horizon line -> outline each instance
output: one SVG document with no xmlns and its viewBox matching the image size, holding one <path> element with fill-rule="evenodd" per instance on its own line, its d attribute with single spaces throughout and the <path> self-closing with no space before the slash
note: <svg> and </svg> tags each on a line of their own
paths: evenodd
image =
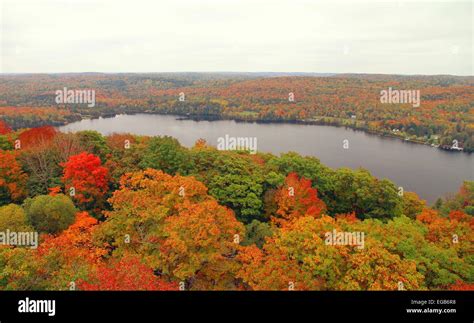
<svg viewBox="0 0 474 323">
<path fill-rule="evenodd" d="M 342 75 L 369 75 L 392 76 L 443 76 L 466 77 L 474 77 L 474 74 L 467 75 L 451 74 L 414 74 L 380 73 L 354 72 L 309 72 L 273 71 L 187 71 L 147 72 L 111 72 L 89 71 L 85 71 L 83 72 L 0 72 L 0 75 L 47 75 L 70 74 L 142 74 L 296 74 L 310 74 L 323 76 Z"/>
</svg>

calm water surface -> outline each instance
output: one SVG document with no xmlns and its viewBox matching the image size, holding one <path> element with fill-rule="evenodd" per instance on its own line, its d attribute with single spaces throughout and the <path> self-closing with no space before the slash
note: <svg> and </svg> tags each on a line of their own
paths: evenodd
<svg viewBox="0 0 474 323">
<path fill-rule="evenodd" d="M 135 115 L 119 115 L 115 117 L 79 121 L 59 128 L 62 132 L 86 130 L 95 130 L 105 135 L 113 133 L 125 132 L 141 135 L 168 135 L 176 138 L 185 146 L 192 146 L 197 139 L 204 138 L 210 145 L 217 146 L 217 138 L 227 135 L 237 137 L 256 137 L 258 141 L 258 151 L 277 154 L 290 151 L 294 151 L 304 155 L 317 157 L 325 164 L 333 168 L 348 167 L 355 169 L 361 167 L 367 169 L 374 175 L 380 178 L 388 178 L 407 191 L 415 191 L 424 199 L 431 203 L 441 196 L 457 191 L 463 180 L 474 180 L 474 154 L 449 152 L 423 145 L 405 142 L 398 139 L 381 137 L 341 127 L 322 126 L 316 125 L 243 123 L 228 120 L 208 121 L 178 120 L 175 116 L 139 114 Z M 349 143 L 349 149 L 343 149 L 343 142 L 346 138 Z"/>
</svg>

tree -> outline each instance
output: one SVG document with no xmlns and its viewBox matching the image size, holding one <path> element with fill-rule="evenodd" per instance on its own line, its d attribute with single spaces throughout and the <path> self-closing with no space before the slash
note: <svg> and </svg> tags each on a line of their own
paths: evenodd
<svg viewBox="0 0 474 323">
<path fill-rule="evenodd" d="M 179 173 L 179 174 L 186 175 L 191 167 L 191 160 L 187 151 L 184 147 L 181 146 L 177 140 L 171 137 L 166 136 L 164 137 L 153 137 L 148 143 L 148 147 L 145 151 L 140 165 L 141 169 L 152 168 L 163 171 L 172 175 Z"/>
<path fill-rule="evenodd" d="M 12 202 L 20 202 L 26 195 L 26 184 L 28 176 L 23 171 L 17 160 L 18 152 L 6 151 L 0 150 L 0 205 L 8 204 Z"/>
<path fill-rule="evenodd" d="M 318 196 L 323 200 L 328 207 L 328 210 L 331 211 L 331 205 L 335 197 L 331 193 L 333 189 L 333 182 L 332 178 L 334 171 L 324 165 L 315 157 L 304 157 L 294 152 L 290 152 L 281 155 L 280 157 L 276 157 L 272 156 L 268 163 L 268 167 L 272 170 L 274 169 L 278 173 L 287 176 L 291 173 L 295 173 L 302 177 L 310 180 L 318 192 Z"/>
<path fill-rule="evenodd" d="M 64 167 L 62 179 L 65 185 L 67 191 L 74 191 L 73 197 L 81 206 L 87 209 L 91 209 L 103 206 L 104 201 L 104 197 L 108 189 L 108 169 L 102 166 L 101 163 L 100 158 L 94 155 L 83 152 L 79 155 L 71 156 L 67 162 L 61 165 Z"/>
<path fill-rule="evenodd" d="M 408 290 L 419 290 L 422 285 L 424 276 L 417 272 L 415 261 L 401 259 L 399 255 L 393 254 L 384 248 L 380 242 L 368 238 L 365 243 L 365 248 L 359 253 L 352 253 L 347 260 L 347 270 L 338 284 L 334 287 L 339 290 L 398 290 L 402 288 Z"/>
<path fill-rule="evenodd" d="M 447 216 L 451 211 L 456 210 L 462 211 L 470 215 L 474 215 L 474 181 L 464 181 L 459 190 L 458 193 L 445 199 L 445 201 L 441 203 L 436 207 L 440 212 L 443 216 Z"/>
<path fill-rule="evenodd" d="M 216 201 L 210 200 L 196 204 L 185 201 L 177 206 L 178 215 L 169 217 L 165 220 L 164 231 L 166 237 L 160 246 L 161 256 L 159 262 L 159 266 L 164 272 L 187 282 L 190 288 L 199 290 L 214 289 L 218 290 L 235 288 L 233 274 L 240 265 L 234 260 L 239 242 L 243 238 L 244 230 L 243 225 L 236 220 L 232 211 L 218 205 Z"/>
<path fill-rule="evenodd" d="M 262 218 L 261 214 L 262 212 L 263 204 L 260 197 L 263 192 L 263 187 L 259 182 L 260 178 L 252 178 L 251 176 L 242 174 L 224 174 L 222 175 L 216 175 L 210 179 L 209 183 L 210 193 L 213 196 L 221 203 L 236 210 L 239 219 L 244 222 L 249 222 L 253 219 L 257 218 Z"/>
<path fill-rule="evenodd" d="M 193 165 L 194 165 L 193 174 L 209 188 L 209 194 L 216 198 L 220 204 L 230 207 L 235 212 L 238 219 L 245 223 L 249 223 L 254 219 L 264 220 L 262 197 L 264 190 L 264 178 L 261 165 L 252 158 L 250 154 L 243 152 L 241 153 L 230 151 L 221 152 L 211 147 L 206 149 L 196 149 L 192 150 Z"/>
<path fill-rule="evenodd" d="M 106 157 L 109 152 L 109 150 L 105 139 L 99 132 L 90 130 L 83 130 L 85 131 L 80 131 L 75 134 L 78 137 L 80 146 L 82 149 L 82 151 L 85 151 L 100 157 L 105 162 Z"/>
<path fill-rule="evenodd" d="M 20 159 L 26 170 L 30 175 L 28 180 L 28 184 L 30 195 L 34 196 L 48 193 L 49 188 L 61 185 L 62 168 L 59 164 L 66 162 L 71 156 L 82 152 L 77 135 L 70 133 L 57 133 L 52 140 L 38 142 L 32 147 L 23 151 Z"/>
<path fill-rule="evenodd" d="M 44 127 L 39 127 L 26 130 L 20 133 L 19 138 L 21 146 L 21 149 L 30 149 L 38 146 L 43 145 L 50 143 L 57 134 L 57 132 L 55 128 L 51 126 L 42 126 Z"/>
<path fill-rule="evenodd" d="M 73 133 L 58 133 L 50 144 L 52 152 L 55 158 L 56 164 L 60 164 L 66 162 L 71 156 L 80 154 L 84 149 L 81 144 L 80 135 Z"/>
<path fill-rule="evenodd" d="M 451 250 L 461 257 L 467 257 L 472 250 L 472 238 L 473 234 L 472 229 L 473 218 L 461 211 L 452 211 L 448 217 L 441 216 L 436 210 L 426 208 L 417 216 L 417 220 L 425 225 L 426 229 L 425 238 L 433 244 L 441 248 Z"/>
<path fill-rule="evenodd" d="M 334 219 L 326 216 L 315 219 L 311 216 L 297 218 L 293 221 L 288 223 L 284 228 L 277 228 L 271 238 L 267 238 L 262 250 L 255 246 L 251 246 L 239 252 L 238 258 L 242 263 L 242 267 L 237 274 L 251 290 L 287 290 L 291 289 L 300 290 L 319 290 L 329 288 L 339 279 L 344 270 L 343 258 L 347 248 L 328 246 L 324 244 L 324 232 L 328 232 L 336 227 Z"/>
<path fill-rule="evenodd" d="M 178 284 L 167 282 L 155 276 L 153 270 L 141 262 L 141 260 L 137 257 L 128 256 L 121 259 L 113 259 L 108 263 L 104 263 L 100 265 L 94 270 L 90 272 L 87 281 L 82 279 L 78 281 L 77 286 L 79 290 L 100 291 L 115 291 L 120 290 L 125 291 L 148 290 L 159 290 L 163 291 L 178 290 Z"/>
<path fill-rule="evenodd" d="M 107 252 L 103 247 L 93 244 L 92 233 L 98 221 L 91 217 L 85 212 L 76 213 L 75 222 L 65 230 L 56 235 L 40 235 L 41 241 L 37 249 L 8 247 L 0 247 L 0 289 L 17 290 L 69 290 L 75 288 L 76 282 L 86 278 L 94 269 L 101 264 L 103 257 Z"/>
<path fill-rule="evenodd" d="M 206 140 L 202 138 L 199 138 L 195 143 L 193 149 L 199 150 L 200 149 L 204 149 L 208 148 L 208 145 Z"/>
<path fill-rule="evenodd" d="M 466 291 L 474 291 L 474 283 L 467 283 L 460 280 L 459 279 L 456 283 L 450 286 L 449 285 L 449 290 Z"/>
<path fill-rule="evenodd" d="M 49 188 L 61 184 L 60 178 L 61 174 L 61 167 L 58 165 L 54 148 L 50 143 L 42 141 L 22 152 L 20 159 L 25 169 L 30 175 L 28 178 L 28 185 L 30 196 L 45 194 L 47 193 Z"/>
<path fill-rule="evenodd" d="M 424 277 L 422 283 L 417 289 L 436 289 L 443 288 L 459 279 L 468 281 L 473 279 L 472 275 L 473 269 L 466 256 L 471 245 L 470 238 L 471 234 L 466 227 L 458 228 L 453 226 L 443 233 L 444 239 L 438 243 L 431 240 L 430 227 L 425 221 L 432 221 L 438 218 L 436 211 L 424 210 L 420 219 L 424 217 L 423 222 L 419 220 L 415 221 L 405 216 L 401 216 L 390 220 L 385 223 L 379 220 L 371 219 L 361 221 L 351 226 L 353 230 L 368 232 L 372 238 L 383 243 L 383 247 L 393 254 L 399 255 L 401 259 L 415 261 L 417 271 Z M 459 243 L 453 243 L 453 233 L 459 234 Z M 404 282 L 405 289 L 409 289 Z"/>
<path fill-rule="evenodd" d="M 21 206 L 14 204 L 11 204 L 0 207 L 0 231 L 5 232 L 7 229 L 11 231 L 20 232 L 29 232 L 33 230 L 29 224 L 25 213 Z"/>
<path fill-rule="evenodd" d="M 331 193 L 334 198 L 332 212 L 335 214 L 355 212 L 360 219 L 371 218 L 387 219 L 400 216 L 403 210 L 402 199 L 398 194 L 398 190 L 393 183 L 387 180 L 380 180 L 371 176 L 369 172 L 362 169 L 355 171 L 344 168 L 336 170 L 333 180 L 333 192 Z"/>
<path fill-rule="evenodd" d="M 290 286 L 297 290 L 368 290 L 397 289 L 401 281 L 406 289 L 420 289 L 424 276 L 417 272 L 415 262 L 411 260 L 403 259 L 398 255 L 389 251 L 377 239 L 367 238 L 362 248 L 357 246 L 344 244 L 340 245 L 328 244 L 326 240 L 326 234 L 333 232 L 354 232 L 362 222 L 357 221 L 351 216 L 344 216 L 337 219 L 323 215 L 317 219 L 311 216 L 300 217 L 276 231 L 273 237 L 267 239 L 261 251 L 255 246 L 240 251 L 238 257 L 243 264 L 237 275 L 253 290 L 288 290 Z"/>
<path fill-rule="evenodd" d="M 147 147 L 147 138 L 128 134 L 113 134 L 106 137 L 106 141 L 111 153 L 107 156 L 107 160 L 104 165 L 110 170 L 110 174 L 113 180 L 113 187 L 117 188 L 122 175 L 129 172 L 135 172 L 140 170 L 139 164 Z"/>
<path fill-rule="evenodd" d="M 94 218 L 84 211 L 73 214 L 73 223 L 58 235 L 51 235 L 46 237 L 40 249 L 40 252 L 50 252 L 53 250 L 62 251 L 62 253 L 66 258 L 87 260 L 88 262 L 97 264 L 102 261 L 102 256 L 106 254 L 106 250 L 100 246 L 94 243 L 92 234 L 98 223 L 98 220 Z"/>
<path fill-rule="evenodd" d="M 98 223 L 96 219 L 92 217 L 86 212 L 77 212 L 73 218 L 73 222 L 68 228 L 57 235 L 46 235 L 34 256 L 39 266 L 36 270 L 36 280 L 35 284 L 45 284 L 41 289 L 65 290 L 76 288 L 78 283 L 88 278 L 95 269 L 103 264 L 103 259 L 107 252 L 103 245 L 96 244 L 93 239 L 93 233 Z"/>
<path fill-rule="evenodd" d="M 241 245 L 248 246 L 255 244 L 257 247 L 262 248 L 265 242 L 266 238 L 272 236 L 273 230 L 269 223 L 261 222 L 257 220 L 253 220 L 252 222 L 246 225 L 246 234 L 245 239 Z"/>
<path fill-rule="evenodd" d="M 423 211 L 423 210 L 426 206 L 426 202 L 425 201 L 420 199 L 416 193 L 412 192 L 404 192 L 403 197 L 403 214 L 407 216 L 412 219 L 416 219 L 416 216 Z"/>
<path fill-rule="evenodd" d="M 278 208 L 274 217 L 273 220 L 280 225 L 303 216 L 309 216 L 318 217 L 325 211 L 326 207 L 323 201 L 318 198 L 316 189 L 312 188 L 311 181 L 304 178 L 299 179 L 297 173 L 290 173 L 285 180 L 285 185 L 278 190 L 275 196 Z"/>
<path fill-rule="evenodd" d="M 233 212 L 221 206 L 211 197 L 207 195 L 207 188 L 192 177 L 172 176 L 161 171 L 148 169 L 140 172 L 125 174 L 122 178 L 120 187 L 109 200 L 113 208 L 112 211 L 105 212 L 107 219 L 100 227 L 98 234 L 99 240 L 109 243 L 113 250 L 113 256 L 118 258 L 130 253 L 143 257 L 146 265 L 175 281 L 185 281 L 188 289 L 214 289 L 235 287 L 232 274 L 237 263 L 234 258 L 237 242 L 244 237 L 244 226 L 235 219 Z"/>
<path fill-rule="evenodd" d="M 12 150 L 13 148 L 13 142 L 10 136 L 2 135 L 0 135 L 0 150 Z"/>
<path fill-rule="evenodd" d="M 26 199 L 24 203 L 24 208 L 29 221 L 35 229 L 41 232 L 52 233 L 57 233 L 65 229 L 74 222 L 74 216 L 77 210 L 75 208 L 71 200 L 66 196 L 62 194 L 59 194 L 54 196 L 46 195 L 42 195 Z"/>
</svg>

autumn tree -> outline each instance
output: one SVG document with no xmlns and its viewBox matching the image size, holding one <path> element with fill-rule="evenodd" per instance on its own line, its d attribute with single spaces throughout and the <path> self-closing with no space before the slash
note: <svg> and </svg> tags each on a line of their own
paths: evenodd
<svg viewBox="0 0 474 323">
<path fill-rule="evenodd" d="M 81 279 L 76 283 L 79 290 L 106 291 L 115 291 L 119 290 L 124 291 L 149 290 L 159 290 L 163 291 L 178 290 L 178 284 L 168 282 L 156 276 L 151 268 L 146 265 L 136 256 L 127 256 L 120 259 L 113 259 L 108 263 L 102 263 L 91 271 L 86 279 Z"/>
<path fill-rule="evenodd" d="M 102 246 L 93 244 L 92 233 L 97 224 L 97 220 L 90 216 L 85 211 L 76 214 L 74 223 L 57 235 L 41 235 L 41 240 L 37 249 L 7 247 L 0 247 L 0 289 L 17 290 L 67 290 L 76 289 L 78 281 L 87 279 L 97 266 L 101 266 L 105 255 L 107 252 Z"/>
<path fill-rule="evenodd" d="M 106 137 L 106 142 L 110 152 L 104 165 L 109 169 L 112 180 L 112 184 L 114 188 L 118 188 L 119 182 L 122 175 L 129 172 L 134 172 L 140 170 L 139 164 L 147 147 L 148 138 L 137 136 L 130 134 L 113 134 Z"/>
<path fill-rule="evenodd" d="M 67 191 L 78 203 L 82 207 L 86 209 L 91 209 L 103 206 L 104 201 L 104 197 L 108 189 L 108 181 L 109 177 L 107 168 L 101 166 L 101 161 L 99 157 L 84 152 L 78 155 L 71 156 L 67 162 L 62 164 L 64 169 L 62 179 L 65 185 Z"/>
<path fill-rule="evenodd" d="M 100 227 L 101 241 L 105 241 L 112 246 L 114 256 L 119 257 L 126 253 L 134 253 L 143 257 L 147 265 L 176 281 L 185 281 L 188 289 L 224 289 L 235 287 L 232 274 L 238 264 L 234 259 L 239 240 L 244 238 L 244 228 L 234 217 L 233 212 L 221 206 L 211 197 L 207 195 L 207 188 L 192 177 L 172 176 L 157 170 L 148 169 L 141 172 L 125 174 L 122 179 L 120 189 L 116 191 L 110 199 L 113 210 L 106 213 L 107 220 Z"/>
<path fill-rule="evenodd" d="M 20 141 L 21 149 L 30 149 L 38 146 L 47 144 L 51 142 L 55 136 L 56 136 L 57 132 L 55 128 L 51 126 L 43 126 L 39 127 L 30 129 L 21 132 L 18 138 Z"/>
<path fill-rule="evenodd" d="M 270 175 L 272 171 L 278 174 L 282 174 L 286 177 L 291 173 L 295 173 L 302 177 L 311 181 L 313 187 L 317 189 L 318 197 L 324 201 L 328 208 L 329 213 L 332 211 L 331 207 L 334 202 L 333 187 L 333 180 L 332 178 L 334 171 L 320 162 L 320 160 L 314 157 L 304 157 L 294 152 L 288 152 L 290 153 L 285 153 L 278 157 L 273 156 L 268 162 L 268 172 Z M 281 186 L 276 184 L 275 188 Z"/>
<path fill-rule="evenodd" d="M 237 275 L 253 290 L 287 290 L 293 288 L 297 290 L 367 290 L 398 289 L 400 280 L 408 288 L 419 289 L 424 277 L 416 271 L 416 266 L 414 261 L 402 259 L 399 255 L 389 252 L 378 240 L 366 239 L 362 249 L 355 245 L 340 245 L 328 244 L 326 234 L 334 231 L 341 232 L 345 230 L 356 231 L 349 226 L 356 225 L 351 217 L 336 219 L 323 215 L 318 218 L 307 216 L 298 218 L 277 230 L 273 237 L 267 239 L 262 250 L 255 247 L 246 249 L 240 252 L 238 256 L 243 265 Z"/>
<path fill-rule="evenodd" d="M 447 216 L 451 211 L 456 210 L 462 211 L 474 217 L 474 181 L 464 181 L 459 190 L 455 195 L 449 196 L 443 200 L 439 201 L 437 209 L 442 215 Z"/>
<path fill-rule="evenodd" d="M 199 150 L 200 149 L 204 149 L 208 147 L 207 141 L 204 139 L 202 138 L 198 138 L 200 139 L 196 140 L 195 145 L 194 143 L 193 149 Z"/>
<path fill-rule="evenodd" d="M 369 237 L 365 242 L 365 246 L 360 253 L 351 253 L 346 262 L 347 269 L 344 275 L 338 283 L 333 287 L 337 290 L 420 290 L 422 285 L 424 276 L 417 271 L 416 262 L 412 260 L 404 260 L 399 255 L 391 253 L 386 249 L 383 246 L 380 242 Z"/>
<path fill-rule="evenodd" d="M 71 156 L 79 154 L 84 151 L 84 147 L 82 145 L 79 135 L 72 133 L 60 133 L 55 136 L 53 140 L 50 144 L 52 151 L 54 155 L 55 161 L 58 165 L 62 163 L 67 162 Z"/>
<path fill-rule="evenodd" d="M 439 223 L 439 218 L 436 211 L 425 209 L 418 217 L 416 221 L 404 216 L 397 217 L 385 223 L 379 220 L 369 219 L 352 224 L 352 230 L 367 232 L 371 238 L 381 242 L 390 253 L 399 255 L 401 259 L 415 261 L 417 270 L 423 277 L 423 281 L 417 289 L 439 289 L 453 283 L 457 280 L 473 281 L 473 266 L 466 257 L 469 248 L 472 248 L 472 235 L 467 226 L 443 221 Z M 456 244 L 453 240 L 453 233 L 459 236 Z M 437 231 L 441 235 L 432 235 Z M 438 226 L 445 229 L 438 231 Z M 404 283 L 405 289 L 409 288 Z"/>
<path fill-rule="evenodd" d="M 285 180 L 285 184 L 279 189 L 275 195 L 275 200 L 278 206 L 275 216 L 272 220 L 281 225 L 289 221 L 305 216 L 309 216 L 318 217 L 325 211 L 326 207 L 323 201 L 320 200 L 317 195 L 317 190 L 311 186 L 311 181 L 304 178 L 299 179 L 297 173 L 290 173 Z"/>
<path fill-rule="evenodd" d="M 23 171 L 20 164 L 17 159 L 18 153 L 16 152 L 0 150 L 0 205 L 21 201 L 26 195 L 27 187 L 26 189 L 26 184 L 28 177 Z"/>
<path fill-rule="evenodd" d="M 455 283 L 449 286 L 449 290 L 464 291 L 474 291 L 474 283 L 467 283 L 460 280 L 459 280 Z"/>
<path fill-rule="evenodd" d="M 93 239 L 93 233 L 98 223 L 98 221 L 86 212 L 78 212 L 73 219 L 74 222 L 65 230 L 56 236 L 50 235 L 45 237 L 43 242 L 39 246 L 35 257 L 41 266 L 37 271 L 38 278 L 42 280 L 49 288 L 57 290 L 65 290 L 76 289 L 78 282 L 89 277 L 92 272 L 99 266 L 103 265 L 103 257 L 107 254 L 107 250 L 101 245 L 95 243 Z"/>
<path fill-rule="evenodd" d="M 49 187 L 60 185 L 61 167 L 59 166 L 55 157 L 55 152 L 50 144 L 46 142 L 37 142 L 36 145 L 30 146 L 30 148 L 21 152 L 20 160 L 26 171 L 30 175 L 28 178 L 28 184 L 30 196 L 33 196 L 47 193 Z"/>
<path fill-rule="evenodd" d="M 416 193 L 412 192 L 404 192 L 403 197 L 403 214 L 413 219 L 415 219 L 418 214 L 422 212 L 426 205 L 425 201 L 420 199 Z"/>
</svg>

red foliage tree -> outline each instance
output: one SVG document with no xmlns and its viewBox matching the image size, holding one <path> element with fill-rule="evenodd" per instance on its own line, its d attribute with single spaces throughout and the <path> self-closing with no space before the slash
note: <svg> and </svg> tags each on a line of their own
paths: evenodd
<svg viewBox="0 0 474 323">
<path fill-rule="evenodd" d="M 100 157 L 84 152 L 78 155 L 71 156 L 67 162 L 62 164 L 64 168 L 63 173 L 63 181 L 68 192 L 72 187 L 76 193 L 72 196 L 81 204 L 86 205 L 93 202 L 97 205 L 100 205 L 108 188 L 108 169 L 102 166 L 101 165 Z"/>
<path fill-rule="evenodd" d="M 24 149 L 34 148 L 43 145 L 50 143 L 57 134 L 57 132 L 55 128 L 51 126 L 44 126 L 40 127 L 34 128 L 24 131 L 19 135 L 19 139 L 21 144 L 21 148 Z"/>
<path fill-rule="evenodd" d="M 103 264 L 99 266 L 96 271 L 90 274 L 88 281 L 80 280 L 77 285 L 79 289 L 84 290 L 163 290 L 178 290 L 178 284 L 167 282 L 157 277 L 151 268 L 142 263 L 138 257 L 127 256 L 119 260 L 112 261 L 107 265 Z"/>
<path fill-rule="evenodd" d="M 454 210 L 449 213 L 449 217 L 451 221 L 467 222 L 470 218 L 467 214 L 462 211 L 458 210 Z"/>
<path fill-rule="evenodd" d="M 327 207 L 324 202 L 317 197 L 317 189 L 312 188 L 310 180 L 303 178 L 299 179 L 297 173 L 290 173 L 285 180 L 285 184 L 275 193 L 275 201 L 277 202 L 278 208 L 276 212 L 277 216 L 273 220 L 277 223 L 282 224 L 287 221 L 299 218 L 307 215 L 317 217 L 321 215 Z"/>
</svg>

